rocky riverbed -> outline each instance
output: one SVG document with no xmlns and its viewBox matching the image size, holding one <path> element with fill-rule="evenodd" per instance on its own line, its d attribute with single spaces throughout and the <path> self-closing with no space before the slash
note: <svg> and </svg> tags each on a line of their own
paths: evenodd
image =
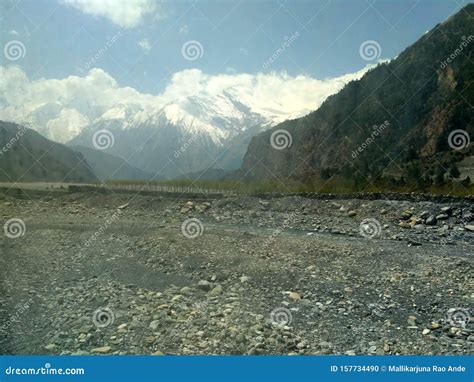
<svg viewBox="0 0 474 382">
<path fill-rule="evenodd" d="M 466 200 L 443 203 L 421 201 L 340 199 L 317 200 L 297 196 L 273 198 L 241 197 L 194 200 L 120 194 L 105 195 L 89 193 L 66 194 L 23 199 L 0 195 L 0 214 L 3 230 L 0 240 L 0 354 L 415 354 L 472 354 L 474 348 L 473 313 L 474 206 Z"/>
</svg>

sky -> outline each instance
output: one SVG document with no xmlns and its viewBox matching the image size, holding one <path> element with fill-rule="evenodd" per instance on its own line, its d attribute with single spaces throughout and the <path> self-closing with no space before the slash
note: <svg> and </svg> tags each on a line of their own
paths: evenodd
<svg viewBox="0 0 474 382">
<path fill-rule="evenodd" d="M 62 120 L 74 119 L 81 125 L 87 124 L 94 116 L 82 106 L 89 102 L 104 103 L 103 111 L 120 102 L 153 102 L 163 103 L 198 92 L 215 93 L 228 86 L 239 86 L 241 94 L 256 97 L 256 88 L 260 98 L 287 105 L 289 114 L 296 110 L 314 110 L 327 96 L 341 89 L 341 80 L 358 79 L 367 69 L 381 61 L 393 58 L 427 31 L 466 5 L 468 1 L 458 0 L 227 0 L 162 1 L 146 0 L 1 0 L 0 5 L 0 41 L 2 46 L 0 83 L 0 118 L 15 120 L 20 116 L 31 113 L 47 102 L 76 104 L 65 111 Z M 94 99 L 87 93 L 94 85 Z M 99 98 L 105 94 L 108 100 Z"/>
<path fill-rule="evenodd" d="M 316 0 L 179 1 L 161 2 L 156 1 L 112 0 L 83 1 L 79 0 L 1 0 L 1 32 L 3 43 L 14 38 L 24 43 L 26 50 L 25 57 L 18 63 L 30 79 L 47 78 L 63 78 L 73 74 L 80 75 L 91 66 L 101 68 L 115 78 L 121 86 L 131 86 L 142 92 L 156 93 L 164 89 L 172 74 L 185 69 L 196 68 L 208 74 L 285 71 L 291 75 L 305 74 L 320 79 L 335 77 L 359 70 L 368 63 L 359 54 L 359 46 L 366 40 L 376 40 L 381 47 L 380 58 L 393 58 L 425 32 L 461 8 L 466 2 L 451 0 L 412 0 L 384 1 L 348 0 L 344 1 Z M 186 60 L 182 54 L 182 46 L 189 41 L 196 41 L 201 45 L 196 45 L 201 52 L 195 60 Z M 299 35 L 276 61 L 264 67 L 265 62 L 295 33 Z M 116 35 L 116 40 L 104 54 L 92 63 L 92 59 Z"/>
</svg>

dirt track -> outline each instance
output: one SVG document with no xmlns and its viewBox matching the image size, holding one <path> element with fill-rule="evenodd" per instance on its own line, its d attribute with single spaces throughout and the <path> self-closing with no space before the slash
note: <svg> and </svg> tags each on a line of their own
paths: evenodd
<svg viewBox="0 0 474 382">
<path fill-rule="evenodd" d="M 13 239 L 2 234 L 0 241 L 0 331 L 0 353 L 51 354 L 317 354 L 469 354 L 474 350 L 473 322 L 458 325 L 449 320 L 454 307 L 466 312 L 473 306 L 473 276 L 474 234 L 471 230 L 473 206 L 463 202 L 446 204 L 381 200 L 313 200 L 297 197 L 268 199 L 243 198 L 191 201 L 129 195 L 64 194 L 60 196 L 23 200 L 5 196 L 0 201 L 2 225 L 9 219 L 18 218 L 24 222 L 24 234 Z M 198 218 L 182 234 L 183 222 L 191 218 Z M 424 224 L 430 215 L 439 217 L 435 225 Z M 364 218 L 374 225 L 360 229 Z"/>
</svg>

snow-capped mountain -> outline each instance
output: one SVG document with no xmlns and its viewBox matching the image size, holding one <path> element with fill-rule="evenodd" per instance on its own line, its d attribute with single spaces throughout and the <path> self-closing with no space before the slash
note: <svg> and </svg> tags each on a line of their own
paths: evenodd
<svg viewBox="0 0 474 382">
<path fill-rule="evenodd" d="M 267 126 L 280 122 L 289 116 L 284 114 L 280 115 L 268 113 L 263 113 L 250 105 L 243 103 L 229 91 L 225 91 L 217 96 L 191 96 L 179 99 L 161 106 L 152 104 L 148 105 L 120 104 L 106 112 L 94 121 L 93 125 L 103 125 L 120 123 L 123 129 L 132 129 L 145 126 L 152 126 L 159 128 L 164 124 L 170 124 L 181 128 L 190 133 L 201 134 L 207 134 L 217 144 L 221 144 L 234 134 L 243 131 L 249 127 L 249 123 Z"/>
<path fill-rule="evenodd" d="M 191 96 L 174 101 L 158 108 L 153 104 L 148 105 L 120 104 L 107 111 L 70 141 L 71 145 L 81 145 L 89 147 L 101 148 L 100 137 L 108 138 L 103 147 L 105 151 L 125 159 L 132 165 L 159 176 L 174 177 L 193 172 L 197 172 L 211 167 L 215 168 L 234 169 L 239 167 L 247 145 L 252 136 L 269 128 L 278 122 L 270 117 L 270 113 L 263 115 L 255 111 L 255 107 L 241 102 L 229 89 L 215 96 Z"/>
<path fill-rule="evenodd" d="M 371 66 L 366 67 L 356 72 L 325 80 L 319 80 L 305 75 L 291 76 L 284 72 L 277 72 L 249 74 L 243 73 L 209 75 L 198 69 L 188 69 L 173 73 L 164 89 L 157 94 L 143 93 L 129 86 L 121 86 L 110 74 L 99 68 L 93 68 L 82 76 L 72 75 L 62 79 L 29 79 L 26 73 L 16 65 L 0 66 L 0 120 L 15 122 L 33 128 L 49 139 L 62 143 L 79 144 L 92 147 L 113 141 L 106 150 L 125 159 L 147 172 L 163 171 L 169 176 L 181 176 L 183 172 L 197 172 L 210 166 L 230 169 L 238 167 L 251 136 L 285 120 L 300 117 L 318 108 L 328 96 L 335 93 L 350 81 L 361 77 Z M 94 134 L 103 129 L 110 130 L 109 136 L 102 138 L 98 145 L 94 145 Z"/>
</svg>

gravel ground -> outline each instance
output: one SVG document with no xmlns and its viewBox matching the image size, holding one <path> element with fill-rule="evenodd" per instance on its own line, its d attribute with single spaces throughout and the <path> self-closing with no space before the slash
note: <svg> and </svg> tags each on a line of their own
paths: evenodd
<svg viewBox="0 0 474 382">
<path fill-rule="evenodd" d="M 124 194 L 106 195 L 80 193 L 24 200 L 0 195 L 0 218 L 5 231 L 0 239 L 0 354 L 472 354 L 474 349 L 473 301 L 474 207 L 470 202 L 437 203 L 382 200 L 314 200 L 295 196 L 265 199 L 242 197 L 190 201 Z"/>
</svg>

